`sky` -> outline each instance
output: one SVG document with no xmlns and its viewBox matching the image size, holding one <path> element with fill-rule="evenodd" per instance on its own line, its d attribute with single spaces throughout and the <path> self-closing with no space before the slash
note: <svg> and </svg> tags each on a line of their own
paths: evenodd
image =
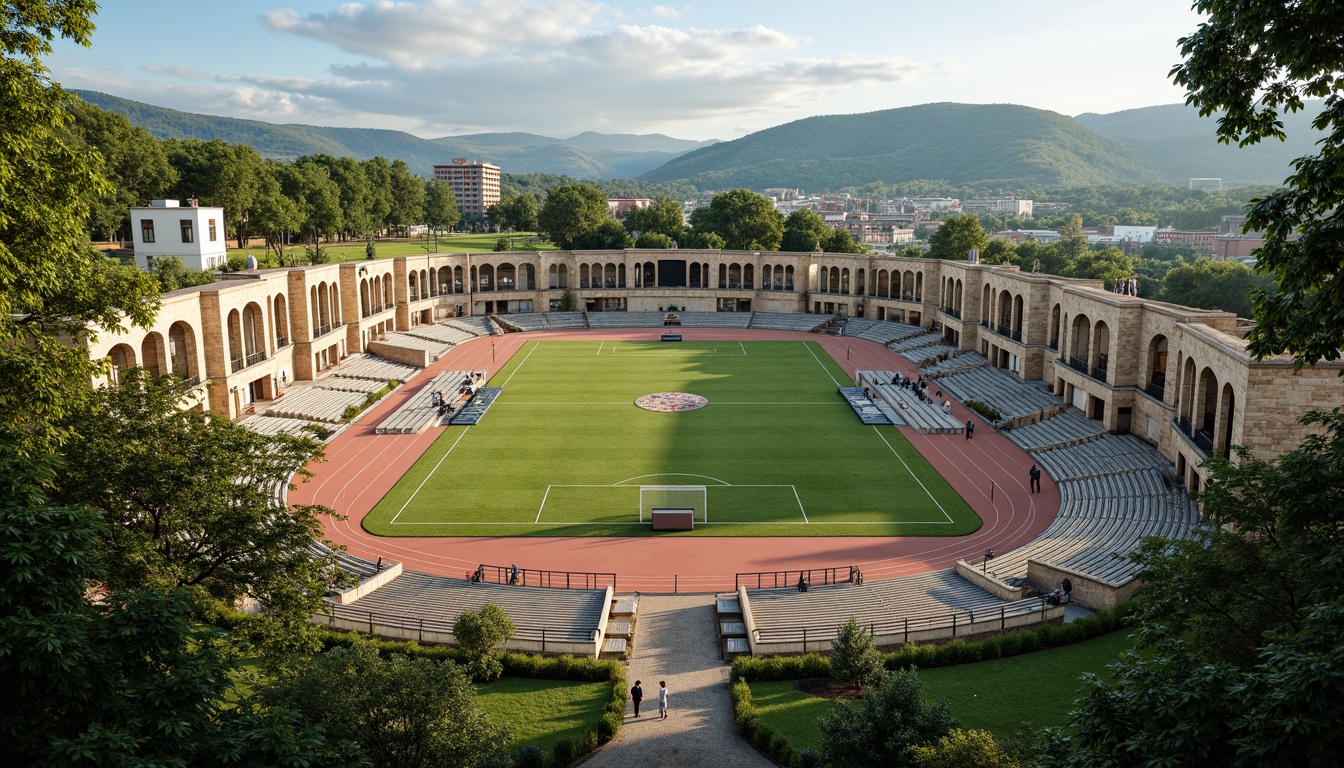
<svg viewBox="0 0 1344 768">
<path fill-rule="evenodd" d="M 229 0 L 219 3 L 103 0 L 90 49 L 62 41 L 46 62 L 65 87 L 87 89 L 190 112 L 282 123 L 397 129 L 428 138 L 486 132 L 521 131 L 562 138 L 590 130 L 605 133 L 660 133 L 687 139 L 729 139 L 812 115 L 858 113 L 935 102 L 1012 103 L 1073 115 L 1181 102 L 1185 93 L 1171 83 L 1167 72 L 1180 60 L 1177 39 L 1194 31 L 1200 20 L 1186 0 L 998 0 L 849 2 L 725 0 L 679 3 L 506 0 Z"/>
</svg>

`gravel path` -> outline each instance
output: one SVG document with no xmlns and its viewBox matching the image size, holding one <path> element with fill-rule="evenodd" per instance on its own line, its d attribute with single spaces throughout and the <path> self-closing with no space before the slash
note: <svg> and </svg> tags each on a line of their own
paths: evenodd
<svg viewBox="0 0 1344 768">
<path fill-rule="evenodd" d="M 628 705 L 621 733 L 583 765 L 587 768 L 628 768 L 641 765 L 710 766 L 718 768 L 767 768 L 774 765 L 734 735 L 728 681 L 730 668 L 722 662 L 718 649 L 713 598 L 708 595 L 644 595 L 639 600 L 634 654 L 628 669 L 629 685 L 641 679 L 644 697 L 640 718 L 633 717 L 633 707 Z M 658 720 L 658 682 L 665 679 L 669 693 L 669 719 Z"/>
</svg>

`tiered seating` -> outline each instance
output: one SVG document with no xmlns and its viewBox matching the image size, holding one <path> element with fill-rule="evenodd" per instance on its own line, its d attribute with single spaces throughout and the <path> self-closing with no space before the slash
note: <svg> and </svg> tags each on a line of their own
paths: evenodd
<svg viewBox="0 0 1344 768">
<path fill-rule="evenodd" d="M 920 347 L 900 352 L 901 356 L 918 366 L 934 363 L 957 355 L 960 351 L 959 347 L 951 344 L 939 343 Z"/>
<path fill-rule="evenodd" d="M 1127 472 L 1149 469 L 1170 470 L 1171 462 L 1135 435 L 1105 435 L 1097 439 L 1068 447 L 1042 451 L 1034 455 L 1055 480 L 1089 477 L 1119 472 Z"/>
<path fill-rule="evenodd" d="M 871 581 L 861 585 L 840 584 L 814 587 L 804 594 L 791 589 L 748 591 L 748 602 L 758 644 L 800 642 L 805 628 L 808 643 L 832 640 L 838 633 L 838 627 L 852 617 L 875 635 L 896 635 L 952 625 L 954 614 L 959 625 L 969 624 L 977 612 L 982 620 L 991 616 L 997 618 L 1002 608 L 1009 617 L 1039 610 L 1040 599 L 1006 602 L 961 578 L 953 568 L 912 576 Z"/>
<path fill-rule="evenodd" d="M 405 332 L 404 334 L 446 344 L 455 345 L 478 337 L 460 329 L 441 324 L 426 324 L 417 326 Z"/>
<path fill-rule="evenodd" d="M 855 318 L 851 317 L 846 319 L 844 325 L 844 334 L 848 336 L 858 336 L 864 332 L 871 329 L 878 321 L 865 318 Z"/>
<path fill-rule="evenodd" d="M 239 424 L 255 432 L 265 435 L 273 435 L 282 434 L 300 436 L 312 436 L 305 428 L 315 423 L 307 420 L 259 415 L 253 415 L 240 420 Z"/>
<path fill-rule="evenodd" d="M 588 315 L 589 325 L 593 328 L 663 327 L 667 316 L 667 312 L 595 312 Z"/>
<path fill-rule="evenodd" d="M 871 326 L 857 333 L 850 333 L 847 329 L 847 334 L 885 345 L 924 333 L 923 329 L 917 326 L 887 321 L 874 321 Z"/>
<path fill-rule="evenodd" d="M 338 618 L 365 620 L 371 612 L 377 620 L 397 621 L 410 626 L 421 624 L 426 631 L 451 633 L 454 620 L 465 610 L 476 610 L 488 603 L 496 604 L 512 619 L 516 627 L 515 639 L 541 641 L 543 631 L 548 642 L 594 642 L 598 633 L 604 631 L 606 617 L 603 613 L 606 590 L 550 589 L 482 583 L 415 572 L 405 572 L 400 576 L 349 606 L 332 605 L 333 614 Z"/>
<path fill-rule="evenodd" d="M 515 330 L 521 332 L 528 332 L 550 330 L 545 313 L 520 313 L 506 316 L 498 321 L 508 330 Z"/>
<path fill-rule="evenodd" d="M 939 378 L 948 374 L 962 372 L 968 369 L 987 366 L 989 361 L 978 354 L 971 352 L 963 352 L 955 356 L 931 364 L 921 365 L 925 378 L 930 380 Z"/>
<path fill-rule="evenodd" d="M 572 312 L 556 312 L 544 313 L 549 329 L 584 329 L 589 327 L 586 313 L 582 311 L 574 311 Z"/>
<path fill-rule="evenodd" d="M 369 354 L 352 356 L 343 361 L 338 368 L 334 369 L 331 375 L 337 377 L 375 380 L 384 383 L 391 380 L 407 381 L 422 369 L 417 367 L 390 361 Z"/>
<path fill-rule="evenodd" d="M 1062 400 L 1046 391 L 1040 381 L 1030 382 L 994 368 L 982 367 L 942 376 L 938 381 L 939 387 L 954 394 L 962 401 L 973 399 L 994 407 L 1002 416 L 1004 421 L 1036 416 L 1044 411 L 1058 410 L 1063 404 Z"/>
<path fill-rule="evenodd" d="M 890 371 L 858 371 L 856 375 L 859 383 L 872 389 L 878 398 L 888 404 L 898 420 L 897 423 L 911 427 L 924 434 L 960 434 L 965 427 L 958 418 L 943 411 L 940 403 L 928 403 L 921 400 L 914 391 L 890 383 L 895 375 Z"/>
<path fill-rule="evenodd" d="M 811 332 L 833 319 L 831 315 L 813 315 L 789 313 L 759 312 L 752 313 L 748 327 L 753 328 L 788 331 Z"/>
<path fill-rule="evenodd" d="M 438 406 L 433 405 L 433 396 L 436 391 L 441 394 L 449 404 L 457 403 L 463 396 L 461 389 L 463 380 L 468 377 L 478 380 L 484 377 L 482 372 L 451 371 L 439 374 L 426 386 L 407 399 L 403 405 L 383 420 L 375 429 L 376 434 L 417 434 L 440 421 L 441 417 Z"/>
<path fill-rule="evenodd" d="M 588 327 L 587 314 L 579 310 L 574 312 L 554 312 L 514 314 L 508 315 L 501 321 L 518 330 L 523 332 L 563 329 L 584 329 Z"/>
<path fill-rule="evenodd" d="M 751 312 L 676 312 L 676 316 L 684 327 L 707 328 L 747 328 L 752 318 Z"/>
<path fill-rule="evenodd" d="M 1069 446 L 1096 439 L 1105 434 L 1105 430 L 1073 409 L 1067 408 L 1054 416 L 1036 423 L 1003 431 L 1006 436 L 1024 450 L 1034 452 Z"/>
<path fill-rule="evenodd" d="M 277 401 L 266 410 L 265 415 L 332 423 L 341 423 L 347 407 L 364 403 L 367 395 L 359 392 L 349 392 L 313 387 L 291 392 Z"/>
<path fill-rule="evenodd" d="M 444 320 L 443 324 L 466 332 L 476 336 L 483 336 L 496 335 L 500 332 L 488 316 L 466 316 Z"/>
<path fill-rule="evenodd" d="M 317 388 L 341 391 L 370 393 L 387 386 L 388 381 L 371 379 L 345 377 L 338 374 L 326 377 L 316 384 Z"/>
<path fill-rule="evenodd" d="M 451 349 L 453 344 L 403 333 L 389 332 L 380 341 L 388 345 L 400 348 L 427 352 L 431 362 L 439 359 Z"/>
<path fill-rule="evenodd" d="M 889 348 L 898 353 L 914 350 L 936 344 L 941 344 L 943 340 L 942 334 L 937 332 L 923 332 L 916 335 L 906 337 L 894 342 L 888 344 Z"/>
</svg>

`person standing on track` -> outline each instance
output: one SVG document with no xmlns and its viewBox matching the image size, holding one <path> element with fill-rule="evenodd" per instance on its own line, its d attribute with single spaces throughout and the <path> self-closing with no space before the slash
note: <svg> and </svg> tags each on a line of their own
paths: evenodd
<svg viewBox="0 0 1344 768">
<path fill-rule="evenodd" d="M 965 430 L 965 435 L 967 440 L 971 440 L 973 438 L 974 428 L 974 424 L 973 419 L 968 419 Z"/>
<path fill-rule="evenodd" d="M 1029 470 L 1030 486 L 1030 491 L 1033 493 L 1040 493 L 1040 487 L 1041 469 L 1034 463 Z"/>
</svg>

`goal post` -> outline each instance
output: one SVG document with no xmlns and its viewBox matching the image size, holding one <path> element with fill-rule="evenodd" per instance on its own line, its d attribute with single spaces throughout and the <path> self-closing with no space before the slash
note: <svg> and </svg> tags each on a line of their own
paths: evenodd
<svg viewBox="0 0 1344 768">
<path fill-rule="evenodd" d="M 653 511 L 688 510 L 692 512 L 692 517 L 696 522 L 707 523 L 707 487 L 702 485 L 640 485 L 639 490 L 639 519 L 642 524 L 653 521 Z"/>
</svg>

